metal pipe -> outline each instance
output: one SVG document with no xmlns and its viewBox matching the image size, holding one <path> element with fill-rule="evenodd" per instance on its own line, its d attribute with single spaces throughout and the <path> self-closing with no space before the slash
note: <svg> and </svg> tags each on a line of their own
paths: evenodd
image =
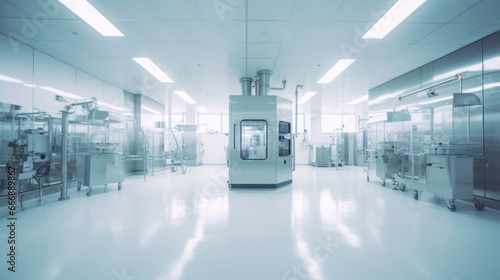
<svg viewBox="0 0 500 280">
<path fill-rule="evenodd" d="M 397 96 L 398 100 L 402 100 L 402 99 L 417 93 L 419 93 L 423 91 L 428 90 L 441 85 L 454 81 L 461 81 L 463 77 L 463 75 L 462 74 L 458 74 L 453 77 L 438 83 L 430 86 L 419 89 L 399 97 L 398 98 Z"/>
<path fill-rule="evenodd" d="M 248 77 L 242 77 L 244 78 L 240 78 L 240 80 L 239 80 L 241 84 L 242 95 L 252 95 L 252 87 L 253 79 Z"/>
<path fill-rule="evenodd" d="M 293 137 L 293 142 L 292 140 L 293 147 L 292 166 L 292 170 L 295 171 L 296 165 L 296 138 L 298 138 L 298 88 L 303 89 L 304 86 L 302 85 L 298 85 L 296 86 L 295 95 L 295 137 Z"/>
<path fill-rule="evenodd" d="M 263 69 L 264 70 L 260 70 L 256 73 L 259 78 L 258 86 L 259 90 L 259 95 L 265 95 L 263 96 L 269 95 L 270 86 L 270 82 L 271 76 L 273 72 L 271 70 Z"/>
<path fill-rule="evenodd" d="M 61 162 L 62 168 L 62 185 L 60 193 L 60 197 L 59 200 L 65 200 L 69 199 L 67 192 L 67 181 L 68 159 L 68 132 L 69 116 L 70 112 L 69 112 L 69 106 L 68 109 L 62 111 L 62 153 L 61 157 L 62 163 Z"/>
<path fill-rule="evenodd" d="M 286 88 L 286 82 L 287 84 L 286 80 L 282 80 L 282 87 L 280 88 L 274 88 L 272 87 L 269 89 L 274 90 L 285 90 Z"/>
</svg>

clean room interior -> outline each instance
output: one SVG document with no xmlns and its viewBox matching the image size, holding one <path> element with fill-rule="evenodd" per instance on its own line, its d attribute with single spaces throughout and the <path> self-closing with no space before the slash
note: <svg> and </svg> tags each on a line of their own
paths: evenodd
<svg viewBox="0 0 500 280">
<path fill-rule="evenodd" d="M 500 258 L 500 128 L 500 2 L 496 0 L 162 0 L 0 0 L 0 240 L 0 279 L 151 279 L 156 280 L 235 279 L 498 279 L 500 272 L 496 261 Z"/>
</svg>

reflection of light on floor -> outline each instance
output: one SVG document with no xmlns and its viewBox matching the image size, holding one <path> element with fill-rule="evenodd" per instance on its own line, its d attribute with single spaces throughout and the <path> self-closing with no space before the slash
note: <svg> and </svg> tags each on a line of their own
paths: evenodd
<svg viewBox="0 0 500 280">
<path fill-rule="evenodd" d="M 325 279 L 324 278 L 322 274 L 321 267 L 317 260 L 311 255 L 313 248 L 310 248 L 307 242 L 306 243 L 298 233 L 296 236 L 297 249 L 300 255 L 303 260 L 303 264 L 307 266 L 303 268 L 309 273 L 310 279 L 317 280 Z"/>
<path fill-rule="evenodd" d="M 187 241 L 185 247 L 181 256 L 177 262 L 173 264 L 171 272 L 170 271 L 170 276 L 165 279 L 177 280 L 182 278 L 183 271 L 186 264 L 192 259 L 194 255 L 194 251 L 199 242 L 203 239 L 204 235 L 203 230 L 204 232 L 204 221 L 200 218 L 197 223 L 195 233 L 193 237 Z"/>
<path fill-rule="evenodd" d="M 48 267 L 47 268 L 47 275 L 46 273 L 47 278 L 45 279 L 56 279 L 60 278 L 61 266 L 62 265 L 58 262 L 53 263 Z"/>
<path fill-rule="evenodd" d="M 197 204 L 199 215 L 204 221 L 212 223 L 221 222 L 227 221 L 228 217 L 228 212 L 229 206 L 228 195 L 208 199 L 204 198 L 199 199 Z"/>
<path fill-rule="evenodd" d="M 303 192 L 297 191 L 299 192 L 292 192 L 292 227 L 295 226 L 295 222 L 299 222 L 302 221 L 308 208 L 308 202 Z"/>
<path fill-rule="evenodd" d="M 186 201 L 182 200 L 174 200 L 172 201 L 171 218 L 171 222 L 172 224 L 182 222 L 183 224 L 185 219 L 186 213 Z"/>
<path fill-rule="evenodd" d="M 344 198 L 339 198 L 339 200 L 333 200 L 330 190 L 325 190 L 321 193 L 320 204 L 320 217 L 323 225 L 327 228 L 335 229 L 341 234 L 349 245 L 355 247 L 362 247 L 361 241 L 359 237 L 353 233 L 352 229 L 347 226 L 344 221 L 343 216 L 349 215 L 357 213 L 357 206 L 356 202 L 352 201 L 345 201 Z"/>
<path fill-rule="evenodd" d="M 145 228 L 142 232 L 139 244 L 140 247 L 145 247 L 148 245 L 152 238 L 158 231 L 160 227 L 160 222 L 156 222 Z"/>
</svg>

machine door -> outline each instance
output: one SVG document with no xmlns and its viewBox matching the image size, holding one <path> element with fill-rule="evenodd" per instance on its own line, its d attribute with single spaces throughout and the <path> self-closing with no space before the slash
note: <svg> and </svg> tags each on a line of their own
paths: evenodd
<svg viewBox="0 0 500 280">
<path fill-rule="evenodd" d="M 291 134 L 290 123 L 280 121 L 279 124 L 279 156 L 282 157 L 287 157 L 291 155 Z"/>
<path fill-rule="evenodd" d="M 267 121 L 263 120 L 243 120 L 241 123 L 241 143 L 240 156 L 242 160 L 263 160 L 267 159 Z"/>
</svg>

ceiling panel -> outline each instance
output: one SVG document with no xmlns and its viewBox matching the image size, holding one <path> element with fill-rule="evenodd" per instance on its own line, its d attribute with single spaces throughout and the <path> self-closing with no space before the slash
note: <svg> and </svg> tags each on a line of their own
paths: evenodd
<svg viewBox="0 0 500 280">
<path fill-rule="evenodd" d="M 324 33 L 328 25 L 328 21 L 303 22 L 293 21 L 288 23 L 287 29 L 282 43 L 289 44 L 313 44 L 317 43 Z"/>
<path fill-rule="evenodd" d="M 173 45 L 177 50 L 177 51 L 181 56 L 185 58 L 194 57 L 212 57 L 211 51 L 210 48 L 205 46 L 205 45 L 194 43 L 174 43 Z"/>
<path fill-rule="evenodd" d="M 282 44 L 282 45 L 279 52 L 279 58 L 292 58 L 296 59 L 299 58 L 309 58 L 315 48 L 315 44 Z"/>
<path fill-rule="evenodd" d="M 422 39 L 418 41 L 418 44 L 433 44 L 444 45 L 453 41 L 460 37 L 465 35 L 481 26 L 480 24 L 447 24 L 438 29 Z"/>
<path fill-rule="evenodd" d="M 498 0 L 484 0 L 465 12 L 453 19 L 450 23 L 482 23 L 484 24 L 500 18 L 499 8 L 499 4 L 500 4 Z"/>
<path fill-rule="evenodd" d="M 289 20 L 292 10 L 294 1 L 270 0 L 252 0 L 248 2 L 248 20 Z"/>
<path fill-rule="evenodd" d="M 78 17 L 74 14 L 62 4 L 55 0 L 53 1 L 47 1 L 25 0 L 9 0 L 9 2 L 25 12 L 31 17 L 38 14 L 42 15 L 43 14 L 50 19 L 77 19 Z M 43 5 L 47 3 L 50 5 Z"/>
<path fill-rule="evenodd" d="M 148 8 L 150 12 L 156 19 L 179 20 L 196 20 L 200 19 L 196 3 L 196 1 L 192 0 L 142 0 Z"/>
<path fill-rule="evenodd" d="M 394 30 L 386 36 L 383 40 L 384 43 L 392 43 L 413 44 L 442 26 L 442 24 L 438 23 L 403 23 Z"/>
<path fill-rule="evenodd" d="M 213 57 L 217 60 L 224 60 L 228 58 L 243 58 L 245 57 L 246 49 L 246 45 L 243 43 L 211 43 L 210 46 Z"/>
<path fill-rule="evenodd" d="M 342 4 L 343 1 L 321 0 L 296 0 L 292 13 L 289 20 L 296 21 L 328 21 L 332 19 Z"/>
<path fill-rule="evenodd" d="M 250 21 L 248 24 L 248 41 L 251 43 L 281 43 L 287 26 L 287 21 Z"/>
<path fill-rule="evenodd" d="M 257 43 L 259 44 L 249 44 L 248 47 L 248 58 L 276 58 L 280 49 L 280 44 L 267 43 L 263 44 L 261 43 Z"/>
<path fill-rule="evenodd" d="M 372 48 L 362 56 L 362 59 L 388 59 L 396 55 L 408 47 L 410 45 L 404 44 L 394 44 L 380 43 L 378 44 Z"/>
<path fill-rule="evenodd" d="M 482 0 L 427 0 L 415 13 L 411 15 L 407 18 L 406 22 L 417 22 L 424 23 L 422 22 L 433 23 L 446 23 L 472 7 L 476 4 Z"/>
<path fill-rule="evenodd" d="M 125 5 L 123 0 L 91 0 L 91 2 L 96 9 L 114 24 L 114 20 L 119 19 L 151 19 L 151 14 L 141 0 L 127 0 Z"/>
<path fill-rule="evenodd" d="M 61 56 L 87 56 L 87 57 L 92 55 L 93 54 L 89 52 L 80 48 L 78 44 L 74 42 L 70 41 L 43 41 L 43 44 L 47 47 L 51 49 L 57 54 Z"/>
<path fill-rule="evenodd" d="M 122 56 L 124 55 L 120 50 L 108 41 L 81 41 L 77 43 L 78 47 L 98 57 L 105 57 Z"/>
<path fill-rule="evenodd" d="M 136 57 L 143 57 L 147 56 L 145 51 L 138 47 L 138 45 L 133 41 L 127 38 L 115 37 L 110 37 L 109 36 L 108 41 L 118 49 L 120 50 L 122 54 L 131 58 Z"/>
<path fill-rule="evenodd" d="M 56 19 L 48 21 L 47 26 L 61 34 L 66 40 L 79 41 L 85 41 L 104 40 L 104 37 L 82 20 L 78 19 L 65 19 L 59 20 Z"/>
<path fill-rule="evenodd" d="M 202 21 L 174 21 L 170 20 L 168 21 L 162 20 L 158 22 L 165 33 L 168 39 L 173 42 L 206 42 L 207 40 L 204 29 Z"/>
<path fill-rule="evenodd" d="M 26 24 L 26 19 L 22 20 L 11 18 L 1 18 L 1 23 L 21 36 L 25 40 L 29 41 L 34 40 L 34 41 L 57 40 L 61 41 L 63 40 L 67 40 L 67 38 L 47 25 L 43 25 L 40 27 L 30 24 L 32 23 Z"/>
<path fill-rule="evenodd" d="M 136 41 L 169 41 L 163 30 L 157 22 L 153 20 L 115 20 L 114 23 L 117 28 L 129 39 Z"/>
<path fill-rule="evenodd" d="M 6 1 L 1 1 L 0 4 L 0 18 L 17 18 L 28 17 L 28 14 L 24 12 L 20 9 L 15 6 L 11 3 Z"/>
<path fill-rule="evenodd" d="M 236 0 L 238 1 L 213 0 L 215 1 L 200 0 L 196 0 L 196 1 L 201 19 L 216 20 L 222 21 L 227 20 L 246 20 L 246 6 L 244 1 Z"/>
<path fill-rule="evenodd" d="M 416 45 L 416 44 L 410 46 L 401 52 L 396 56 L 399 58 L 419 58 L 431 53 L 436 50 L 441 48 L 445 46 L 441 45 L 420 45 L 422 44 Z"/>
<path fill-rule="evenodd" d="M 171 43 L 165 42 L 150 42 L 142 41 L 140 42 L 136 42 L 137 46 L 145 53 L 145 55 L 151 58 L 156 57 L 175 57 L 179 56 L 179 52 L 178 52 L 176 47 Z"/>
<path fill-rule="evenodd" d="M 244 21 L 210 21 L 203 23 L 208 41 L 212 42 L 221 43 L 226 43 L 230 42 L 235 43 L 241 43 L 246 41 L 245 32 L 246 29 Z"/>
<path fill-rule="evenodd" d="M 343 4 L 338 11 L 334 19 L 340 21 L 349 21 L 368 22 L 372 22 L 374 23 L 380 19 L 393 5 L 394 1 L 377 1 L 355 0 L 349 0 L 347 1 L 343 1 Z"/>
</svg>

